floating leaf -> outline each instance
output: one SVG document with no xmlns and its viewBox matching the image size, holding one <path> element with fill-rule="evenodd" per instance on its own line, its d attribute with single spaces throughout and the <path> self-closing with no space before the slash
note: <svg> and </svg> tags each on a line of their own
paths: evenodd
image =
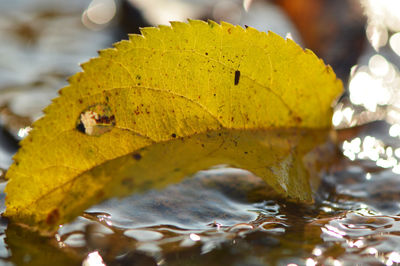
<svg viewBox="0 0 400 266">
<path fill-rule="evenodd" d="M 35 123 L 29 136 L 22 141 L 22 145 L 7 173 L 8 183 L 5 215 L 13 221 L 48 230 L 73 218 L 90 205 L 107 197 L 172 183 L 195 171 L 218 163 L 229 163 L 252 171 L 261 177 L 281 195 L 297 200 L 311 200 L 307 175 L 298 172 L 303 154 L 308 151 L 313 140 L 303 141 L 304 130 L 293 131 L 289 128 L 317 130 L 330 128 L 332 114 L 331 103 L 340 94 L 342 86 L 330 67 L 325 66 L 311 51 L 302 49 L 291 40 L 286 40 L 273 33 L 263 33 L 251 28 L 245 29 L 225 23 L 190 21 L 187 23 L 173 22 L 171 27 L 144 28 L 141 35 L 131 35 L 130 40 L 117 43 L 114 48 L 101 51 L 100 56 L 82 65 L 83 71 L 70 78 L 70 85 L 60 91 L 61 96 L 45 109 L 45 116 Z M 303 149 L 301 142 L 307 143 Z"/>
</svg>

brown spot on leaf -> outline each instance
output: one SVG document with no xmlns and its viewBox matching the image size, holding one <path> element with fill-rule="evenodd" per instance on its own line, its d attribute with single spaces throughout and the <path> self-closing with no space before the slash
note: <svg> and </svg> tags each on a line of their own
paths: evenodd
<svg viewBox="0 0 400 266">
<path fill-rule="evenodd" d="M 302 118 L 297 116 L 295 116 L 294 119 L 297 123 L 301 123 L 302 122 Z"/>
<path fill-rule="evenodd" d="M 53 225 L 57 223 L 60 218 L 60 214 L 58 209 L 56 209 L 58 208 L 54 209 L 47 215 L 46 222 L 49 225 Z"/>
<path fill-rule="evenodd" d="M 138 161 L 139 160 L 142 158 L 141 154 L 137 153 L 134 153 L 133 156 L 134 159 Z"/>
<path fill-rule="evenodd" d="M 98 199 L 102 199 L 105 195 L 105 191 L 103 190 L 99 190 L 96 194 L 96 198 Z"/>
</svg>

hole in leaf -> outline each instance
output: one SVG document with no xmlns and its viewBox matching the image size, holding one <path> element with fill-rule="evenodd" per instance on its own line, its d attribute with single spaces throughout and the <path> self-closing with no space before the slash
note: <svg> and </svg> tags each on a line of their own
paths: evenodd
<svg viewBox="0 0 400 266">
<path fill-rule="evenodd" d="M 99 136 L 107 132 L 111 131 L 115 124 L 115 117 L 108 105 L 104 104 L 98 104 L 91 106 L 82 112 L 79 117 L 77 123 L 76 129 L 81 132 L 88 135 L 93 136 Z"/>
</svg>

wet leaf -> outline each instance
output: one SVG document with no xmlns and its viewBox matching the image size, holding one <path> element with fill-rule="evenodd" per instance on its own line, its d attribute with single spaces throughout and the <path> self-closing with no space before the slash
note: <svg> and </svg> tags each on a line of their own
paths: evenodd
<svg viewBox="0 0 400 266">
<path fill-rule="evenodd" d="M 68 247 L 61 248 L 55 240 L 41 236 L 35 232 L 30 231 L 13 224 L 10 224 L 6 230 L 4 240 L 7 245 L 7 247 L 11 254 L 9 258 L 7 258 L 8 263 L 14 265 L 58 265 L 62 266 L 73 265 L 80 265 L 83 258 L 72 249 Z"/>
<path fill-rule="evenodd" d="M 285 40 L 273 33 L 263 33 L 251 28 L 245 29 L 225 23 L 191 21 L 187 23 L 174 22 L 171 27 L 144 28 L 141 35 L 131 35 L 130 40 L 117 43 L 114 48 L 101 51 L 100 56 L 82 65 L 83 71 L 70 78 L 70 85 L 60 91 L 61 96 L 45 109 L 45 116 L 34 124 L 29 136 L 22 141 L 22 145 L 7 173 L 10 180 L 6 188 L 6 215 L 13 221 L 52 231 L 60 224 L 70 220 L 90 205 L 110 196 L 120 195 L 177 182 L 186 175 L 217 164 L 226 163 L 252 171 L 261 177 L 281 195 L 297 200 L 311 200 L 311 195 L 307 175 L 302 167 L 302 156 L 316 143 L 319 130 L 329 129 L 332 115 L 331 102 L 341 93 L 342 85 L 330 68 L 308 50 L 303 50 L 291 40 Z M 314 131 L 305 141 L 305 128 Z M 292 132 L 290 128 L 303 128 Z"/>
</svg>

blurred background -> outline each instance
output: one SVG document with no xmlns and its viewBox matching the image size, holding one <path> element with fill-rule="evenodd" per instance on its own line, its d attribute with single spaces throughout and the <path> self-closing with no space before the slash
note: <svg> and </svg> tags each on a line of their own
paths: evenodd
<svg viewBox="0 0 400 266">
<path fill-rule="evenodd" d="M 162 265 L 163 260 L 182 259 L 186 247 L 194 245 L 191 255 L 196 254 L 209 263 L 231 259 L 242 265 L 264 265 L 263 261 L 274 257 L 285 265 L 293 261 L 308 265 L 322 264 L 331 265 L 369 263 L 392 265 L 400 262 L 400 193 L 400 73 L 400 0 L 127 0 L 0 0 L 0 176 L 9 167 L 20 140 L 29 134 L 31 123 L 42 115 L 42 110 L 67 82 L 67 78 L 80 70 L 79 64 L 97 55 L 97 51 L 108 47 L 132 33 L 140 33 L 140 27 L 151 26 L 190 19 L 209 19 L 254 27 L 261 31 L 271 30 L 286 38 L 292 38 L 304 48 L 309 48 L 331 65 L 344 84 L 345 92 L 336 105 L 332 123 L 337 131 L 339 148 L 344 156 L 323 176 L 319 204 L 305 208 L 273 200 L 256 203 L 242 200 L 227 190 L 228 184 L 237 186 L 237 193 L 243 195 L 246 182 L 262 188 L 262 184 L 243 173 L 243 178 L 237 178 L 237 173 L 223 172 L 207 172 L 161 191 L 133 197 L 122 202 L 113 199 L 101 207 L 94 207 L 77 220 L 75 225 L 65 225 L 48 246 L 59 259 L 70 246 L 82 248 L 79 259 L 85 258 L 84 265 L 93 265 L 102 258 L 116 258 L 129 264 L 140 256 L 133 252 L 122 258 L 121 251 L 126 252 L 126 239 L 135 239 L 133 251 L 138 245 L 152 258 L 144 257 L 145 265 Z M 40 255 L 47 242 L 34 236 L 25 237 L 25 232 L 13 236 L 13 230 L 8 230 L 8 243 L 3 243 L 7 223 L 0 221 L 0 259 L 13 255 L 12 261 L 23 264 L 27 255 L 34 257 L 34 246 Z M 90 242 L 92 221 L 112 229 L 113 234 L 103 232 L 110 241 L 100 248 L 97 240 Z M 167 223 L 182 227 L 181 220 L 185 221 L 186 230 L 158 228 L 149 228 L 155 224 Z M 210 187 L 203 175 L 209 175 L 214 185 Z M 128 230 L 119 232 L 125 218 Z M 137 226 L 150 227 L 138 234 Z M 32 246 L 19 247 L 23 244 L 30 238 Z M 204 223 L 210 217 L 221 222 Z M 205 232 L 192 230 L 201 227 L 208 228 Z M 164 257 L 154 256 L 164 250 Z M 4 202 L 4 194 L 0 193 L 0 202 Z M 220 177 L 217 189 L 215 176 Z M 0 211 L 4 211 L 4 204 L 0 204 Z M 198 245 L 193 243 L 202 243 L 201 252 Z"/>
</svg>

